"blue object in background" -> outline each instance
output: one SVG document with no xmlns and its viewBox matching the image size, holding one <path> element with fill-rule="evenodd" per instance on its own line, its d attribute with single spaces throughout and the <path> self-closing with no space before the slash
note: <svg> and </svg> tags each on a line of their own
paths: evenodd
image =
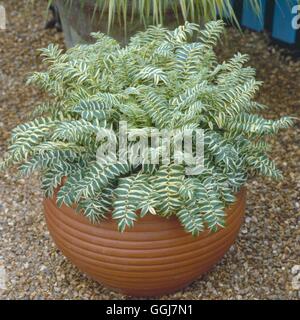
<svg viewBox="0 0 300 320">
<path fill-rule="evenodd" d="M 275 2 L 275 4 L 273 20 L 272 37 L 276 39 L 284 42 L 290 44 L 296 44 L 296 38 L 297 30 L 293 29 L 292 24 L 292 20 L 296 14 L 292 12 L 292 7 L 298 4 L 298 0 L 292 0 L 288 1 L 284 0 L 280 0 Z"/>
<path fill-rule="evenodd" d="M 259 15 L 257 15 L 257 12 L 255 12 L 249 0 L 243 0 L 243 5 L 241 21 L 242 26 L 243 26 L 256 31 L 263 31 L 265 26 L 264 21 L 266 9 L 267 0 L 260 0 L 260 7 L 261 9 Z"/>
</svg>

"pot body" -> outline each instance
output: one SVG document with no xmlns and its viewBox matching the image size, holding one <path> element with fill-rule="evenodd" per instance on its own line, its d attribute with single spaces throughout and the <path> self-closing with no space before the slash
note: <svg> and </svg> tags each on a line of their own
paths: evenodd
<svg viewBox="0 0 300 320">
<path fill-rule="evenodd" d="M 246 201 L 246 191 L 244 187 L 237 195 L 236 202 L 227 209 L 226 227 L 214 233 L 206 231 L 196 238 L 185 232 L 175 216 L 168 219 L 149 214 L 138 220 L 133 228 L 121 233 L 117 230 L 116 220 L 108 219 L 96 225 L 91 224 L 85 217 L 77 213 L 71 208 L 64 206 L 58 208 L 54 198 L 44 200 L 44 208 L 47 224 L 51 235 L 58 248 L 62 251 L 64 255 L 80 269 L 97 281 L 110 288 L 131 296 L 155 296 L 173 292 L 183 288 L 213 267 L 215 263 L 221 259 L 233 243 L 239 231 L 243 218 Z"/>
<path fill-rule="evenodd" d="M 86 0 L 83 2 L 80 0 L 64 1 L 66 0 L 56 0 L 56 4 L 58 8 L 62 24 L 65 39 L 65 43 L 68 48 L 72 47 L 77 44 L 83 44 L 92 42 L 91 32 L 98 32 L 98 31 L 106 33 L 108 24 L 108 13 L 104 11 L 103 14 L 99 10 L 95 9 L 96 0 Z M 145 25 L 141 22 L 139 17 L 135 17 L 132 22 L 130 0 L 127 4 L 128 7 L 126 33 L 125 31 L 123 23 L 119 24 L 118 17 L 115 17 L 116 22 L 111 27 L 109 35 L 119 41 L 122 45 L 126 44 L 128 39 L 138 31 L 145 29 Z M 175 28 L 178 24 L 178 22 L 174 15 L 172 10 L 166 10 L 164 17 L 164 25 L 170 28 Z M 148 23 L 153 24 L 152 18 L 150 16 Z"/>
</svg>

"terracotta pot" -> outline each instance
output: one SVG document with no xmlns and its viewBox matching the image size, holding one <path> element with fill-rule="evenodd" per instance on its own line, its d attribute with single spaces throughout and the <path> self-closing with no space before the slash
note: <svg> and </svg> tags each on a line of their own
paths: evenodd
<svg viewBox="0 0 300 320">
<path fill-rule="evenodd" d="M 65 40 L 65 45 L 69 48 L 79 43 L 88 43 L 92 42 L 91 32 L 107 32 L 108 18 L 108 13 L 95 10 L 95 6 L 96 0 L 85 0 L 83 4 L 81 0 L 72 0 L 71 2 L 63 0 L 56 0 L 56 4 L 58 8 L 62 24 Z M 146 29 L 144 25 L 137 16 L 131 23 L 131 2 L 128 1 L 127 31 L 126 35 L 123 25 L 121 25 L 117 22 L 112 26 L 109 34 L 114 38 L 124 45 L 127 43 L 129 38 L 138 31 Z M 164 17 L 164 25 L 172 29 L 179 25 L 171 9 L 166 11 Z M 148 22 L 152 25 L 152 18 L 150 17 Z M 182 23 L 182 18 L 179 22 Z"/>
<path fill-rule="evenodd" d="M 221 259 L 237 237 L 243 217 L 246 203 L 246 191 L 244 187 L 237 195 L 237 201 L 227 209 L 226 228 L 222 229 L 215 233 L 204 232 L 198 237 L 194 237 L 184 231 L 175 216 L 168 219 L 150 214 L 138 220 L 133 228 L 122 233 L 117 230 L 117 225 L 115 220 L 110 219 L 93 226 L 86 218 L 65 206 L 58 208 L 54 198 L 44 200 L 44 207 L 46 219 L 50 233 L 58 247 L 63 253 L 68 258 L 80 269 L 104 285 L 127 295 L 136 296 L 155 296 L 173 292 L 183 288 L 213 267 L 215 263 Z"/>
</svg>

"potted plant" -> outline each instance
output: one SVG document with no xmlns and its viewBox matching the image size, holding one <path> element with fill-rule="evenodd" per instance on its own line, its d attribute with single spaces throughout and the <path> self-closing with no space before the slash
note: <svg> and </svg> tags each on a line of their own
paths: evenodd
<svg viewBox="0 0 300 320">
<path fill-rule="evenodd" d="M 227 18 L 238 24 L 231 1 L 217 1 L 219 0 L 205 1 L 200 0 L 186 1 L 150 0 L 142 1 L 132 0 L 128 1 L 120 0 L 116 1 L 98 0 L 74 0 L 70 1 L 60 0 L 50 0 L 50 2 L 55 3 L 58 7 L 62 23 L 65 39 L 66 46 L 71 47 L 79 43 L 91 42 L 93 39 L 89 33 L 98 31 L 105 32 L 123 44 L 127 43 L 127 39 L 138 31 L 144 30 L 145 26 L 151 24 L 156 25 L 160 24 L 166 26 L 170 29 L 175 28 L 178 24 L 187 20 L 195 22 L 214 20 L 219 16 L 221 18 Z M 251 4 L 255 12 L 260 13 L 260 1 L 256 0 L 251 0 Z"/>
<path fill-rule="evenodd" d="M 265 106 L 252 100 L 261 83 L 255 80 L 255 70 L 244 66 L 248 56 L 238 53 L 226 62 L 219 64 L 213 49 L 223 30 L 223 21 L 215 21 L 207 24 L 202 31 L 198 25 L 187 22 L 173 31 L 153 26 L 131 38 L 129 45 L 123 48 L 113 39 L 103 34 L 93 34 L 96 40 L 95 44 L 75 46 L 64 53 L 54 44 L 41 52 L 48 67 L 48 71 L 34 73 L 28 81 L 49 92 L 49 101 L 36 109 L 34 120 L 16 127 L 13 131 L 7 156 L 2 163 L 2 169 L 18 163 L 21 173 L 30 175 L 33 170 L 39 169 L 46 198 L 44 202 L 45 215 L 49 230 L 58 247 L 79 268 L 100 282 L 129 295 L 151 296 L 175 291 L 187 285 L 212 267 L 224 255 L 236 238 L 243 218 L 246 194 L 245 183 L 248 177 L 258 173 L 278 179 L 282 176 L 267 155 L 268 145 L 265 138 L 292 124 L 291 118 L 285 117 L 275 120 L 266 119 L 254 113 Z M 174 147 L 182 146 L 182 133 L 191 132 L 191 142 L 202 141 L 203 153 L 199 155 L 194 143 L 184 153 Z M 168 150 L 162 141 L 151 145 L 142 156 L 140 146 L 146 141 L 156 141 L 161 132 L 172 135 Z M 113 151 L 122 144 L 126 148 L 115 159 Z M 169 150 L 169 161 L 162 162 L 162 153 Z M 201 129 L 203 139 L 198 141 L 193 133 Z M 125 123 L 128 130 L 122 135 L 112 134 L 120 131 Z M 189 41 L 195 33 L 200 37 L 198 42 Z M 196 154 L 196 163 L 191 165 L 190 158 Z M 146 162 L 148 155 L 156 161 Z M 198 166 L 202 158 L 203 168 Z M 148 132 L 154 133 L 149 140 Z"/>
</svg>

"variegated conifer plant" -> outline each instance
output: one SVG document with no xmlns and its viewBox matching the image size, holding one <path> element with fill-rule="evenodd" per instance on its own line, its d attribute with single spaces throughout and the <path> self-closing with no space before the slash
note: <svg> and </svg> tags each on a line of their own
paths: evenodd
<svg viewBox="0 0 300 320">
<path fill-rule="evenodd" d="M 64 53 L 52 44 L 41 52 L 48 67 L 48 71 L 34 73 L 29 81 L 47 91 L 50 96 L 49 101 L 35 109 L 35 120 L 20 125 L 13 130 L 8 155 L 2 164 L 2 168 L 19 162 L 22 174 L 28 174 L 37 169 L 41 170 L 42 187 L 47 197 L 53 196 L 54 191 L 62 182 L 63 176 L 68 178 L 57 194 L 58 206 L 77 204 L 78 209 L 95 224 L 110 215 L 117 220 L 120 231 L 133 226 L 137 219 L 147 214 L 157 214 L 165 217 L 176 215 L 187 232 L 197 235 L 206 228 L 215 231 L 225 226 L 225 207 L 236 200 L 234 195 L 245 182 L 248 176 L 257 173 L 279 179 L 281 175 L 267 155 L 268 145 L 265 140 L 268 135 L 276 134 L 279 129 L 289 127 L 293 122 L 288 116 L 274 121 L 252 113 L 265 107 L 252 100 L 261 83 L 255 80 L 255 69 L 244 66 L 248 56 L 238 53 L 226 62 L 219 64 L 213 49 L 223 31 L 223 21 L 215 21 L 207 24 L 202 31 L 198 25 L 187 22 L 173 31 L 153 26 L 131 38 L 129 45 L 122 49 L 114 39 L 102 34 L 94 34 L 96 44 L 76 46 Z M 179 165 L 172 162 L 168 165 L 135 165 L 116 163 L 99 164 L 96 160 L 96 150 L 103 142 L 96 139 L 97 133 L 110 128 L 116 128 L 120 120 L 126 120 L 130 128 L 154 127 L 161 129 L 202 128 L 205 133 L 204 143 L 205 167 L 200 175 L 186 176 L 184 169 L 185 164 Z M 194 38 L 198 33 L 198 42 L 191 42 Z"/>
</svg>

